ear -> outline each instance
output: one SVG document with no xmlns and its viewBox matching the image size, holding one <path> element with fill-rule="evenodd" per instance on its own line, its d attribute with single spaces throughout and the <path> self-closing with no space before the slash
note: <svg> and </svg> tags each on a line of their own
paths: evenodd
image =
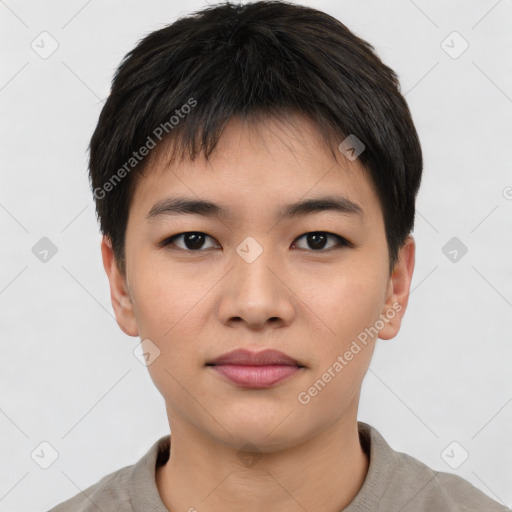
<svg viewBox="0 0 512 512">
<path fill-rule="evenodd" d="M 139 336 L 138 328 L 135 317 L 132 300 L 129 293 L 125 277 L 120 271 L 116 262 L 110 240 L 107 236 L 102 236 L 101 247 L 103 265 L 109 280 L 111 295 L 111 300 L 117 322 L 122 331 L 130 336 Z"/>
<path fill-rule="evenodd" d="M 398 260 L 389 279 L 386 295 L 386 300 L 380 316 L 384 323 L 384 327 L 379 332 L 378 338 L 385 340 L 393 339 L 400 331 L 401 322 L 406 310 L 415 262 L 415 242 L 412 236 L 409 235 L 399 252 Z"/>
</svg>

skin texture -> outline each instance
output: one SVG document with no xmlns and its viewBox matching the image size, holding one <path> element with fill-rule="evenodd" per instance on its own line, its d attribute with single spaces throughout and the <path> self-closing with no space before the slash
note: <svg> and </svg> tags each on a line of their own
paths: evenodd
<svg viewBox="0 0 512 512">
<path fill-rule="evenodd" d="M 338 511 L 347 506 L 361 488 L 368 470 L 368 460 L 360 445 L 357 430 L 357 412 L 362 382 L 369 365 L 377 337 L 373 337 L 306 405 L 298 401 L 298 394 L 308 390 L 349 348 L 358 335 L 385 315 L 388 320 L 377 336 L 387 341 L 397 334 L 406 309 L 414 265 L 415 244 L 412 237 L 407 238 L 391 277 L 388 271 L 388 256 L 382 212 L 372 182 L 357 160 L 349 161 L 340 153 L 335 160 L 313 124 L 302 116 L 290 122 L 271 120 L 253 124 L 232 118 L 208 162 L 203 158 L 170 164 L 164 147 L 156 149 L 146 173 L 137 184 L 130 208 L 126 237 L 126 276 L 119 273 L 108 239 L 102 239 L 102 254 L 117 322 L 125 334 L 151 340 L 161 353 L 148 367 L 152 379 L 165 400 L 172 437 L 170 460 L 157 471 L 157 487 L 168 510 L 236 511 L 242 503 L 245 511 Z M 257 351 L 274 348 L 296 358 L 306 368 L 268 389 L 242 389 L 204 365 L 208 361 L 237 347 Z M 336 193 L 360 204 L 365 217 L 328 211 L 277 221 L 278 207 L 300 200 Z M 172 195 L 207 200 L 229 207 L 233 216 L 220 219 L 190 214 L 145 219 L 153 204 Z M 156 245 L 169 236 L 191 231 L 207 233 L 202 248 L 196 249 L 182 237 L 166 248 Z M 256 260 L 248 264 L 235 250 L 250 235 L 264 250 Z M 347 238 L 354 246 L 341 246 L 335 236 L 326 239 L 325 248 L 318 249 L 302 234 L 323 231 Z M 253 447 L 242 453 L 240 449 L 249 442 Z"/>
</svg>

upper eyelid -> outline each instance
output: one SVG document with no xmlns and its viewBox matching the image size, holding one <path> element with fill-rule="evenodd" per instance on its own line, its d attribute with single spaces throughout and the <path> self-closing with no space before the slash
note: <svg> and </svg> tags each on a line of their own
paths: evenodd
<svg viewBox="0 0 512 512">
<path fill-rule="evenodd" d="M 300 239 L 309 234 L 316 233 L 320 233 L 337 238 L 342 245 L 353 246 L 352 242 L 342 236 L 332 232 L 319 230 L 313 231 L 308 231 L 300 235 L 294 239 L 294 242 L 299 239 Z M 163 247 L 168 244 L 169 244 L 175 239 L 187 234 L 194 233 L 205 235 L 218 243 L 219 243 L 214 237 L 203 232 L 197 231 L 185 231 L 171 236 L 164 239 L 159 245 Z M 187 249 L 181 249 L 187 252 L 201 252 L 201 249 L 194 251 Z M 317 252 L 325 252 L 327 251 L 318 250 Z"/>
<path fill-rule="evenodd" d="M 314 233 L 319 233 L 326 234 L 337 239 L 338 239 L 338 246 L 354 247 L 353 243 L 345 237 L 341 235 L 327 231 L 323 231 L 319 230 L 320 231 L 309 231 L 302 234 L 297 237 L 294 241 L 299 239 L 309 234 Z M 326 252 L 330 249 L 336 248 L 336 246 L 328 248 L 327 250 L 322 250 L 312 251 L 317 253 Z"/>
</svg>

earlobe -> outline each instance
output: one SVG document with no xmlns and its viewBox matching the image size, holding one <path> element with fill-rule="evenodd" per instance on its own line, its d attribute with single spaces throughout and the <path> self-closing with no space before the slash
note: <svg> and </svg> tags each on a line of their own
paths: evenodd
<svg viewBox="0 0 512 512">
<path fill-rule="evenodd" d="M 398 260 L 389 279 L 385 304 L 381 313 L 381 318 L 385 326 L 379 332 L 378 338 L 386 340 L 394 338 L 400 330 L 401 322 L 407 307 L 415 261 L 415 241 L 410 234 L 399 252 Z"/>
<path fill-rule="evenodd" d="M 119 270 L 109 238 L 103 235 L 101 243 L 101 249 L 103 264 L 106 273 L 110 284 L 111 300 L 117 322 L 122 331 L 129 336 L 138 336 L 139 334 L 133 307 L 133 303 L 128 290 L 125 277 Z"/>
</svg>

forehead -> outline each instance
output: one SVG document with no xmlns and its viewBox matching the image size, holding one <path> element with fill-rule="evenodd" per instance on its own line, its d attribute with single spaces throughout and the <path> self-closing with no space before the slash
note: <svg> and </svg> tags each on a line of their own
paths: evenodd
<svg viewBox="0 0 512 512">
<path fill-rule="evenodd" d="M 381 213 L 379 203 L 370 175 L 357 159 L 351 162 L 339 151 L 332 151 L 337 145 L 335 139 L 330 146 L 313 122 L 304 117 L 296 117 L 291 120 L 269 118 L 262 122 L 251 122 L 237 118 L 231 119 L 225 128 L 214 150 L 207 160 L 200 154 L 195 160 L 171 158 L 174 154 L 174 145 L 163 141 L 151 155 L 144 173 L 138 180 L 132 199 L 132 208 L 137 209 L 137 214 L 146 216 L 158 201 L 177 196 L 201 199 L 230 206 L 231 212 L 252 210 L 261 214 L 268 213 L 269 205 L 282 205 L 313 197 L 332 195 L 341 196 L 361 206 L 365 215 L 370 218 Z"/>
</svg>

